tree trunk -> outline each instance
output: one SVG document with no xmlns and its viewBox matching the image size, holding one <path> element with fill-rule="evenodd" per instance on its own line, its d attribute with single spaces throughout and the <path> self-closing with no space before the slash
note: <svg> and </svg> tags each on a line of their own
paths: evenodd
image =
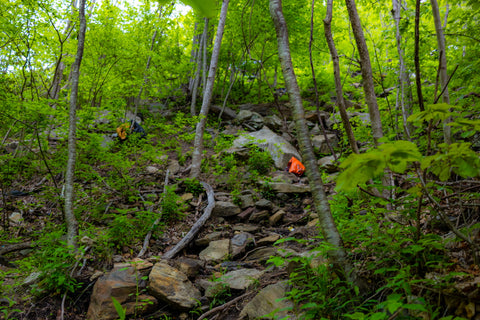
<svg viewBox="0 0 480 320">
<path fill-rule="evenodd" d="M 401 6 L 401 0 L 392 0 L 392 13 L 396 28 L 396 40 L 399 63 L 399 69 L 398 84 L 399 90 L 397 90 L 396 109 L 401 109 L 402 121 L 403 121 L 404 137 L 407 140 L 409 140 L 411 135 L 411 126 L 408 124 L 407 119 L 411 112 L 411 106 L 406 98 L 406 86 L 408 82 L 408 76 L 405 69 L 404 56 L 404 52 L 402 48 L 402 36 L 400 32 Z"/>
<path fill-rule="evenodd" d="M 419 36 L 420 14 L 420 10 L 421 0 L 416 0 L 415 19 L 415 45 L 414 56 L 416 81 L 417 95 L 419 106 L 420 111 L 425 111 L 423 97 L 421 82 L 420 62 L 419 59 Z"/>
<path fill-rule="evenodd" d="M 76 156 L 76 115 L 78 92 L 80 69 L 83 55 L 86 29 L 85 8 L 85 0 L 81 0 L 79 7 L 79 28 L 77 54 L 72 69 L 72 83 L 70 99 L 69 122 L 68 145 L 68 158 L 66 171 L 65 192 L 65 219 L 67 226 L 67 244 L 70 246 L 77 247 L 78 223 L 74 213 L 73 203 L 74 201 L 74 180 Z"/>
<path fill-rule="evenodd" d="M 310 29 L 309 53 L 309 57 L 313 83 L 315 92 L 315 101 L 316 111 L 319 123 L 326 143 L 336 162 L 338 158 L 327 136 L 326 129 L 319 110 L 320 106 L 319 97 L 315 72 L 312 53 L 313 38 L 314 30 L 314 10 L 315 0 L 312 0 L 311 10 Z"/>
<path fill-rule="evenodd" d="M 443 90 L 442 102 L 450 104 L 448 88 L 447 62 L 446 55 L 446 50 L 445 39 L 438 5 L 437 0 L 430 0 L 431 4 L 435 27 L 438 46 L 439 56 L 439 73 L 440 77 L 441 91 Z M 444 124 L 443 129 L 444 135 L 444 139 L 445 143 L 450 144 L 452 143 L 451 134 L 451 128 L 447 125 L 448 119 Z"/>
<path fill-rule="evenodd" d="M 333 63 L 334 69 L 334 74 L 337 102 L 343 125 L 350 145 L 354 153 L 359 153 L 358 147 L 353 132 L 346 110 L 344 97 L 343 96 L 342 81 L 340 77 L 340 73 L 339 58 L 335 45 L 331 30 L 332 10 L 332 6 L 333 0 L 327 0 L 327 9 L 326 16 L 324 20 L 324 27 L 326 40 L 330 51 Z"/>
<path fill-rule="evenodd" d="M 310 186 L 316 209 L 319 215 L 320 224 L 325 240 L 335 248 L 331 252 L 331 258 L 336 272 L 343 278 L 358 284 L 358 279 L 352 264 L 347 258 L 346 252 L 343 246 L 343 242 L 335 224 L 324 189 L 323 182 L 316 161 L 305 118 L 300 92 L 292 64 L 288 39 L 288 34 L 285 20 L 282 11 L 281 0 L 270 0 L 270 13 L 276 29 L 278 46 L 278 53 L 286 85 L 288 92 L 296 127 L 296 133 L 307 176 L 310 182 Z"/>
<path fill-rule="evenodd" d="M 152 56 L 150 55 L 148 56 L 144 75 L 144 80 L 139 90 L 139 92 L 135 101 L 135 109 L 133 115 L 133 119 L 130 120 L 135 120 L 137 115 L 140 102 L 143 91 L 144 88 L 148 81 L 148 76 L 147 74 L 150 67 Z M 154 51 L 153 50 L 157 35 L 157 30 L 155 30 L 151 40 L 150 52 Z M 162 16 L 162 11 L 163 7 L 161 5 L 159 8 L 159 14 L 158 19 L 160 20 Z M 132 126 L 131 130 L 134 127 Z"/>
<path fill-rule="evenodd" d="M 375 93 L 370 58 L 363 31 L 354 0 L 345 0 L 354 36 L 359 53 L 361 64 L 361 70 L 366 103 L 367 103 L 371 120 L 372 132 L 375 145 L 379 145 L 379 139 L 383 137 L 383 132 L 380 114 Z"/>
<path fill-rule="evenodd" d="M 196 116 L 196 102 L 200 80 L 200 75 L 202 60 L 202 55 L 201 53 L 203 49 L 206 42 L 207 41 L 204 41 L 207 36 L 208 25 L 209 19 L 205 18 L 204 30 L 200 39 L 199 44 L 198 52 L 196 62 L 196 69 L 195 76 L 193 80 L 192 93 L 191 105 L 190 110 L 192 116 Z"/>
<path fill-rule="evenodd" d="M 199 122 L 197 123 L 192 156 L 192 162 L 190 176 L 195 179 L 199 176 L 201 169 L 201 163 L 203 155 L 203 137 L 208 113 L 213 93 L 213 88 L 218 62 L 225 24 L 229 0 L 223 0 L 216 36 L 211 59 L 208 77 L 205 86 L 204 95 L 201 109 Z"/>
</svg>

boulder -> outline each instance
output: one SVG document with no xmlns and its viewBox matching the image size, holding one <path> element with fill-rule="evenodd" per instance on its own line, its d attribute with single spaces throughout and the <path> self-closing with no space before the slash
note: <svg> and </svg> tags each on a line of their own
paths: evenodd
<svg viewBox="0 0 480 320">
<path fill-rule="evenodd" d="M 217 201 L 213 210 L 212 209 L 212 214 L 213 216 L 222 217 L 227 217 L 236 215 L 240 213 L 241 211 L 240 207 L 231 202 L 223 201 Z"/>
<path fill-rule="evenodd" d="M 153 296 L 179 309 L 190 309 L 196 306 L 198 301 L 201 297 L 200 291 L 189 281 L 187 276 L 182 272 L 164 262 L 158 262 L 153 268 L 149 276 L 149 290 Z"/>
<path fill-rule="evenodd" d="M 267 127 L 263 127 L 261 130 L 245 134 L 234 140 L 233 147 L 225 152 L 234 153 L 236 150 L 251 144 L 257 145 L 260 148 L 269 153 L 273 160 L 276 168 L 283 169 L 287 166 L 289 160 L 293 156 L 300 160 L 302 159 L 298 152 L 290 143 L 280 136 L 276 134 Z"/>
<path fill-rule="evenodd" d="M 142 279 L 147 275 L 150 269 L 139 264 L 134 267 L 131 264 L 125 263 L 115 265 L 113 270 L 106 275 L 100 277 L 95 284 L 93 290 L 87 314 L 87 319 L 94 320 L 104 320 L 117 319 L 118 315 L 111 299 L 114 298 L 126 309 L 126 315 L 133 315 L 136 311 L 137 315 L 150 312 L 157 307 L 157 300 L 153 297 L 147 295 L 141 294 L 137 297 L 137 292 L 142 292 L 146 287 L 146 281 Z"/>
<path fill-rule="evenodd" d="M 230 239 L 221 239 L 223 240 L 218 240 L 210 242 L 207 248 L 200 252 L 199 258 L 207 262 L 218 262 L 227 259 L 230 253 Z"/>
<path fill-rule="evenodd" d="M 317 151 L 320 153 L 326 154 L 331 153 L 327 143 L 324 135 L 322 133 L 321 135 L 317 135 L 312 138 L 312 144 Z M 329 142 L 331 147 L 333 148 L 337 147 L 339 142 L 337 136 L 334 134 L 327 134 L 328 142 Z"/>
<path fill-rule="evenodd" d="M 257 294 L 242 310 L 239 317 L 241 319 L 281 319 L 294 319 L 293 315 L 289 315 L 287 310 L 293 308 L 293 303 L 289 300 L 284 299 L 287 287 L 286 282 L 278 282 L 280 283 L 273 284 L 266 287 Z M 275 317 L 271 316 L 265 316 L 273 313 L 275 313 Z"/>
</svg>

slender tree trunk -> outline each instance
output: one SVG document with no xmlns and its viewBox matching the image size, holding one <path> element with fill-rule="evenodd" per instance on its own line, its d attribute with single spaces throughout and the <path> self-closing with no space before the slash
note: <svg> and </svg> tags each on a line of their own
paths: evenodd
<svg viewBox="0 0 480 320">
<path fill-rule="evenodd" d="M 207 77 L 207 54 L 208 44 L 207 46 L 208 40 L 208 35 L 209 19 L 205 17 L 205 26 L 203 40 L 202 54 L 203 56 L 201 60 L 202 62 L 202 78 L 201 85 L 203 86 L 204 92 L 204 96 L 205 94 L 206 85 Z"/>
<path fill-rule="evenodd" d="M 68 158 L 66 171 L 65 192 L 65 219 L 67 226 L 67 244 L 70 246 L 77 247 L 78 226 L 78 222 L 75 216 L 73 207 L 74 197 L 74 178 L 76 158 L 76 111 L 77 107 L 80 67 L 83 55 L 86 29 L 85 8 L 85 0 L 80 0 L 79 11 L 79 28 L 77 54 L 72 69 L 72 85 L 70 99 L 69 124 L 68 145 Z"/>
<path fill-rule="evenodd" d="M 397 94 L 396 109 L 400 109 L 401 111 L 405 139 L 409 141 L 411 133 L 410 135 L 411 126 L 408 125 L 407 119 L 411 112 L 411 108 L 406 100 L 406 86 L 408 82 L 408 76 L 405 69 L 404 56 L 404 52 L 402 48 L 402 36 L 400 30 L 401 8 L 401 0 L 392 0 L 392 13 L 396 28 L 396 40 L 399 63 L 399 69 L 398 84 L 399 90 L 397 90 Z"/>
<path fill-rule="evenodd" d="M 416 0 L 415 19 L 415 42 L 414 57 L 415 67 L 416 83 L 417 95 L 419 106 L 420 111 L 425 111 L 421 82 L 421 76 L 419 56 L 419 42 L 420 34 L 419 36 L 420 14 L 420 10 L 421 0 Z"/>
<path fill-rule="evenodd" d="M 448 84 L 447 65 L 446 50 L 445 39 L 438 5 L 437 0 L 430 0 L 434 21 L 438 46 L 439 56 L 439 71 L 440 77 L 441 91 L 443 90 L 442 102 L 450 104 L 449 94 L 448 89 Z M 451 135 L 451 127 L 444 123 L 443 129 L 444 135 L 444 140 L 446 144 L 451 144 L 452 140 Z"/>
<path fill-rule="evenodd" d="M 291 59 L 286 22 L 283 15 L 282 9 L 281 0 L 270 0 L 270 13 L 276 29 L 278 46 L 278 53 L 287 89 L 289 94 L 290 102 L 293 107 L 293 114 L 296 126 L 296 132 L 298 141 L 306 169 L 306 173 L 310 182 L 310 186 L 316 209 L 318 211 L 321 229 L 324 237 L 334 248 L 331 252 L 331 258 L 335 267 L 335 271 L 343 278 L 355 283 L 359 282 L 352 264 L 347 258 L 346 252 L 343 246 L 343 242 L 337 228 L 331 213 L 329 204 L 325 193 L 323 184 L 317 164 L 304 114 L 300 92 L 294 71 Z"/>
<path fill-rule="evenodd" d="M 70 37 L 72 29 L 73 29 L 72 25 L 72 21 L 69 19 L 64 30 L 64 35 L 66 35 L 64 40 L 59 39 L 61 43 L 61 51 L 56 64 L 56 67 L 52 83 L 48 91 L 48 97 L 51 99 L 58 100 L 59 96 L 59 93 L 61 89 L 61 82 L 65 68 L 66 67 L 62 60 L 64 54 L 63 51 L 64 43 L 67 42 Z M 77 0 L 73 0 L 71 5 L 72 15 L 77 8 Z"/>
<path fill-rule="evenodd" d="M 322 120 L 319 108 L 320 108 L 319 96 L 315 74 L 312 52 L 314 24 L 314 12 L 315 0 L 312 0 L 311 10 L 310 29 L 309 53 L 310 66 L 311 68 L 313 82 L 315 93 L 315 98 L 316 112 L 321 129 L 325 139 L 325 141 L 336 162 L 337 158 L 338 159 L 336 154 L 328 138 L 323 120 Z"/>
<path fill-rule="evenodd" d="M 372 132 L 375 145 L 379 145 L 379 139 L 383 137 L 383 132 L 380 114 L 374 89 L 374 85 L 370 58 L 363 31 L 354 0 L 345 0 L 354 36 L 358 50 L 361 62 L 361 70 L 366 103 L 367 103 L 371 120 Z"/>
<path fill-rule="evenodd" d="M 200 44 L 198 50 L 197 58 L 196 63 L 196 69 L 192 90 L 192 96 L 190 110 L 192 116 L 196 116 L 196 102 L 198 93 L 198 89 L 200 81 L 200 72 L 202 68 L 201 66 L 202 64 L 202 55 L 201 53 L 206 43 L 205 39 L 207 36 L 209 19 L 205 18 L 204 30 L 200 39 Z"/>
<path fill-rule="evenodd" d="M 144 73 L 144 80 L 139 90 L 136 101 L 135 102 L 135 108 L 133 116 L 135 118 L 131 120 L 135 120 L 135 119 L 137 115 L 140 102 L 142 93 L 143 93 L 144 88 L 148 81 L 148 76 L 147 74 L 150 67 L 151 61 L 151 53 L 148 57 L 145 70 Z M 158 31 L 156 30 L 155 30 L 153 35 L 152 36 L 150 48 L 150 52 L 154 51 L 153 50 L 157 35 Z M 159 14 L 158 19 L 160 20 L 162 16 L 162 6 L 160 6 L 159 9 Z M 133 125 L 130 129 L 131 130 L 133 129 Z"/>
<path fill-rule="evenodd" d="M 192 162 L 190 176 L 195 179 L 199 176 L 201 169 L 201 163 L 203 156 L 203 136 L 210 104 L 212 99 L 214 82 L 217 68 L 220 51 L 228 8 L 229 0 L 223 0 L 220 16 L 217 28 L 217 31 L 212 54 L 208 76 L 205 87 L 199 122 L 197 123 L 192 156 Z"/>
<path fill-rule="evenodd" d="M 337 52 L 331 30 L 332 12 L 332 8 L 333 0 L 327 0 L 327 9 L 326 16 L 324 20 L 324 28 L 326 40 L 330 51 L 333 63 L 334 69 L 334 74 L 337 102 L 343 125 L 350 145 L 354 153 L 359 153 L 358 147 L 356 142 L 352 128 L 346 111 L 345 102 L 343 95 L 342 82 L 340 75 L 339 57 Z"/>
</svg>

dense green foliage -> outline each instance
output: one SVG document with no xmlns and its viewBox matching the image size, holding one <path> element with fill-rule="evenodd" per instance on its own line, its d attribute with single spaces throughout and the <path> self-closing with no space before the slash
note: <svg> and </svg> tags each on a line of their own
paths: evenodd
<svg viewBox="0 0 480 320">
<path fill-rule="evenodd" d="M 203 32 L 202 16 L 217 13 L 210 3 L 182 15 L 177 10 L 180 3 L 141 1 L 136 4 L 106 0 L 89 4 L 87 11 L 87 33 L 78 100 L 76 191 L 75 212 L 80 222 L 80 247 L 76 252 L 65 246 L 62 190 L 67 153 L 69 77 L 77 46 L 77 9 L 62 1 L 0 0 L 0 183 L 2 203 L 0 244 L 33 241 L 37 247 L 35 255 L 17 261 L 18 274 L 40 273 L 35 296 L 72 294 L 84 285 L 72 275 L 86 262 L 107 270 L 117 253 L 133 255 L 161 211 L 163 221 L 153 229 L 153 241 L 160 240 L 165 229 L 188 216 L 188 209 L 178 194 L 180 189 L 197 197 L 204 192 L 199 180 L 187 178 L 169 187 L 159 196 L 141 190 L 158 188 L 161 179 L 144 176 L 145 169 L 152 164 L 165 169 L 172 158 L 182 166 L 189 163 L 197 118 L 189 115 L 189 82 L 195 68 L 193 56 L 199 45 L 191 40 Z M 328 262 L 314 265 L 315 253 L 307 258 L 274 258 L 271 262 L 279 265 L 294 263 L 297 267 L 290 275 L 291 291 L 287 294 L 295 303 L 295 311 L 308 319 L 391 319 L 394 314 L 400 319 L 453 319 L 454 309 L 443 315 L 444 307 L 438 297 L 458 280 L 470 281 L 478 271 L 478 200 L 478 185 L 464 186 L 463 181 L 480 179 L 479 137 L 480 61 L 480 5 L 475 1 L 439 1 L 445 26 L 451 104 L 435 103 L 441 91 L 437 74 L 439 56 L 429 1 L 421 1 L 420 64 L 426 110 L 420 113 L 416 97 L 406 98 L 412 109 L 404 115 L 399 105 L 399 61 L 390 1 L 357 1 L 368 44 L 385 137 L 380 148 L 374 148 L 370 127 L 357 117 L 352 119 L 355 136 L 364 148 L 360 154 L 351 154 L 340 121 L 332 125 L 343 139 L 337 148 L 342 172 L 334 179 L 337 188 L 329 203 L 351 260 L 369 283 L 369 296 L 361 295 L 356 287 L 333 274 Z M 279 104 L 284 104 L 289 98 L 275 96 L 275 89 L 285 87 L 279 64 L 275 32 L 268 11 L 268 1 L 240 1 L 230 5 L 214 89 L 214 103 L 234 108 L 243 103 L 269 103 L 280 116 L 284 116 Z M 251 146 L 246 159 L 223 151 L 231 146 L 233 136 L 218 132 L 223 123 L 211 116 L 204 140 L 215 155 L 207 154 L 202 165 L 203 173 L 232 195 L 236 204 L 247 187 L 266 199 L 275 199 L 269 175 L 273 163 L 268 153 Z M 294 66 L 306 110 L 316 109 L 309 55 L 310 2 L 284 1 Z M 344 91 L 352 112 L 367 112 L 359 69 L 360 63 L 343 1 L 335 1 L 332 28 L 340 60 Z M 337 121 L 331 60 L 323 35 L 324 2 L 315 2 L 312 55 L 322 107 Z M 414 0 L 406 0 L 402 8 L 400 25 L 406 68 L 410 81 L 407 91 L 414 93 Z M 124 143 L 107 139 L 136 107 L 145 117 L 143 124 L 149 134 L 144 139 L 133 134 Z M 5 289 L 0 296 L 10 302 L 0 307 L 5 318 L 18 311 L 9 296 L 15 285 L 7 282 L 13 272 L 1 270 L 0 282 Z M 9 214 L 21 211 L 25 220 L 34 221 L 36 227 L 28 231 L 9 223 Z M 446 247 L 471 252 L 462 263 L 448 255 Z M 11 195 L 19 189 L 38 194 L 29 204 Z M 449 145 L 443 142 L 443 125 L 451 126 L 455 142 Z M 226 301 L 232 293 L 224 290 L 210 307 Z M 330 248 L 323 244 L 312 251 L 327 256 Z M 380 180 L 390 174 L 395 182 L 386 187 Z M 453 240 L 441 235 L 446 230 L 457 236 Z M 210 31 L 208 54 L 214 33 Z M 404 130 L 411 125 L 410 137 Z M 217 22 L 214 14 L 210 26 Z"/>
</svg>

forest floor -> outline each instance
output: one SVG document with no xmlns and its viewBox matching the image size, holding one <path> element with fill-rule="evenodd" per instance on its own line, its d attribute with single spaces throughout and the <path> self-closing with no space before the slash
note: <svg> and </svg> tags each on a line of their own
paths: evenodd
<svg viewBox="0 0 480 320">
<path fill-rule="evenodd" d="M 85 263 L 72 270 L 70 258 L 65 253 L 45 248 L 61 240 L 63 220 L 61 204 L 53 180 L 45 170 L 39 170 L 25 179 L 19 178 L 10 185 L 8 198 L 4 195 L 2 202 L 3 231 L 9 237 L 2 237 L 0 269 L 3 276 L 3 287 L 8 296 L 1 295 L 0 305 L 6 319 L 85 319 L 94 282 L 90 279 L 97 270 L 108 271 L 114 263 L 133 260 L 142 247 L 144 230 L 122 229 L 130 224 L 121 225 L 114 215 L 133 219 L 141 212 L 148 211 L 147 197 L 152 197 L 155 212 L 159 210 L 158 203 L 162 194 L 166 168 L 174 161 L 181 166 L 170 178 L 168 183 L 175 186 L 175 193 L 182 195 L 188 193 L 185 182 L 188 177 L 192 143 L 179 138 L 179 131 L 168 135 L 150 119 L 145 128 L 149 134 L 148 145 L 158 149 L 165 148 L 162 154 L 168 158 L 158 172 L 150 174 L 144 172 L 146 167 L 155 164 L 153 160 L 138 161 L 141 145 L 130 146 L 129 167 L 114 166 L 111 160 L 95 159 L 88 170 L 77 176 L 77 205 L 82 213 L 80 225 L 86 238 L 95 238 L 94 250 L 89 250 L 79 262 Z M 407 282 L 411 295 L 438 301 L 436 305 L 445 308 L 411 318 L 431 319 L 451 315 L 472 319 L 480 319 L 480 270 L 466 241 L 426 242 L 416 251 L 407 251 L 415 245 L 401 234 L 392 234 L 382 240 L 352 240 L 353 235 L 347 235 L 346 247 L 359 273 L 365 277 L 375 295 L 387 295 L 385 287 L 390 282 L 384 278 L 409 270 L 411 277 L 398 280 Z M 480 180 L 459 180 L 443 184 L 448 191 L 439 190 L 435 195 L 456 228 L 467 227 L 475 244 L 480 241 L 478 189 Z M 270 201 L 286 212 L 282 222 L 274 227 L 259 223 L 264 233 L 273 232 L 282 236 L 313 240 L 307 245 L 295 243 L 290 245 L 305 249 L 319 245 L 319 232 L 316 227 L 307 227 L 313 219 L 310 214 L 313 201 L 310 192 L 286 197 L 271 196 Z M 161 230 L 150 242 L 145 258 L 152 261 L 172 247 L 187 233 L 206 207 L 206 195 L 192 197 L 187 214 L 179 220 L 175 218 L 162 222 Z M 210 160 L 211 169 L 204 171 L 199 179 L 211 185 L 216 194 L 230 199 L 233 194 L 248 190 L 255 192 L 262 198 L 261 187 L 253 185 L 249 177 L 249 167 L 239 162 L 235 168 L 240 174 L 216 174 L 215 170 L 224 164 Z M 424 235 L 435 235 L 435 239 L 451 239 L 455 237 L 450 228 L 432 214 L 433 209 L 426 206 L 417 220 L 407 215 L 396 215 L 393 220 L 404 229 L 411 229 Z M 24 280 L 36 272 L 39 263 L 43 263 L 42 270 L 65 270 L 75 271 L 75 281 L 82 285 L 71 287 L 66 303 L 62 302 L 65 291 L 56 290 L 55 285 L 65 289 L 64 283 L 48 283 L 48 279 L 33 286 Z M 358 226 L 369 222 L 360 218 L 365 215 L 378 214 L 371 221 L 376 221 L 378 226 L 371 226 L 372 233 L 382 229 L 388 235 L 391 222 L 367 202 L 372 200 L 363 196 L 361 205 L 353 204 L 347 196 L 344 215 L 354 222 L 358 218 Z M 201 230 L 197 239 L 222 230 L 228 238 L 234 235 L 233 225 L 241 221 L 212 218 Z M 118 239 L 113 246 L 107 237 L 98 236 L 115 224 L 128 242 Z M 225 311 L 223 319 L 237 319 L 239 310 L 251 297 L 247 296 Z M 259 288 L 289 276 L 284 269 L 260 280 Z M 206 158 L 215 160 L 219 155 L 214 143 L 207 144 Z M 442 260 L 441 269 L 435 270 L 435 265 L 405 265 L 406 261 L 415 261 L 431 263 Z M 50 158 L 54 158 L 62 149 L 61 142 L 52 141 Z M 198 256 L 200 249 L 190 245 L 181 255 L 192 257 Z M 397 184 L 408 190 L 410 183 L 408 177 L 397 176 Z M 125 153 L 126 146 L 117 142 L 111 153 Z M 169 312 L 155 318 L 164 319 L 180 317 L 178 313 Z M 328 182 L 325 189 L 331 198 L 334 194 L 334 182 Z M 35 289 L 47 284 L 49 294 L 35 293 Z M 26 245 L 22 250 L 3 251 L 18 243 Z M 224 303 L 246 293 L 237 291 L 226 298 Z M 12 216 L 16 212 L 21 214 L 21 219 L 16 222 Z M 60 173 L 53 178 L 60 184 L 63 178 Z M 367 248 L 376 244 L 385 251 Z M 62 266 L 62 254 L 66 255 L 66 266 Z M 354 232 L 352 225 L 341 232 Z M 399 241 L 398 245 L 385 245 L 390 241 Z M 402 318 L 393 312 L 389 319 Z M 391 255 L 392 259 L 387 261 L 382 255 Z M 422 260 L 415 255 L 430 255 Z M 143 222 L 137 219 L 131 226 Z M 228 178 L 241 179 L 234 183 Z M 463 196 L 460 203 L 457 194 Z M 189 133 L 195 132 L 191 126 Z"/>
</svg>

